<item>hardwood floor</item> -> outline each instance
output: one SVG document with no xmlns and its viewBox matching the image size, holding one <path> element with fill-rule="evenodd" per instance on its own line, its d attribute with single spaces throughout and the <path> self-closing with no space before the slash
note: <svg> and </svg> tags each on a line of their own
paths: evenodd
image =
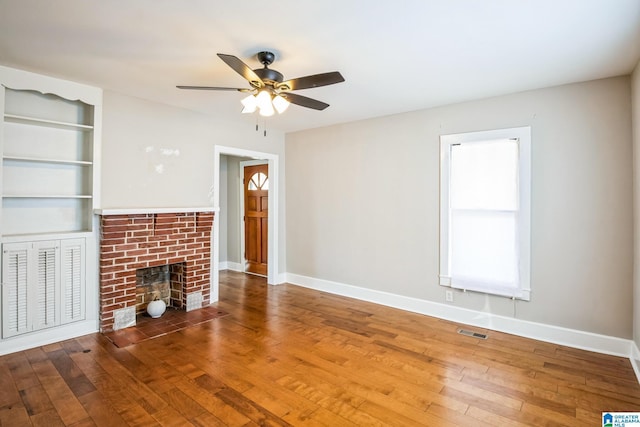
<svg viewBox="0 0 640 427">
<path fill-rule="evenodd" d="M 289 285 L 269 287 L 262 278 L 221 271 L 221 300 L 215 305 L 230 315 L 160 337 L 119 349 L 100 333 L 0 357 L 0 426 L 105 426 L 148 425 L 249 426 L 253 425 L 404 426 L 497 426 L 599 426 L 602 411 L 640 411 L 640 389 L 628 360 L 488 331 L 486 341 L 457 334 L 458 324 Z"/>
</svg>

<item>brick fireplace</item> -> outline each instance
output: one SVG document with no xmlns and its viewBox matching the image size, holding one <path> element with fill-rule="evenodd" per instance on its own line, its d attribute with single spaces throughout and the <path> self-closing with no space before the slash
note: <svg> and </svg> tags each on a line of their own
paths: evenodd
<svg viewBox="0 0 640 427">
<path fill-rule="evenodd" d="M 173 293 L 180 297 L 171 299 L 173 305 L 180 309 L 193 310 L 209 304 L 210 295 L 211 237 L 214 212 L 199 212 L 151 213 L 131 213 L 101 214 L 100 269 L 100 331 L 106 332 L 134 325 L 136 313 L 136 270 L 167 265 L 179 267 L 180 274 L 173 274 L 180 277 L 181 289 L 174 289 Z"/>
</svg>

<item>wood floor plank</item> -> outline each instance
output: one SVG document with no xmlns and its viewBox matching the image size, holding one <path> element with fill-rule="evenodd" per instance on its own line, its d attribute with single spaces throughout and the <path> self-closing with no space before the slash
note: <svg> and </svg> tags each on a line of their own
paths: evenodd
<svg viewBox="0 0 640 427">
<path fill-rule="evenodd" d="M 95 391 L 95 387 L 87 378 L 63 349 L 59 349 L 48 353 L 49 359 L 66 383 L 69 388 L 76 397 L 80 397 L 84 394 Z"/>
<path fill-rule="evenodd" d="M 131 378 L 126 369 L 118 365 L 106 355 L 100 352 L 100 348 L 96 347 L 91 354 L 76 354 L 73 359 L 82 371 L 100 393 L 91 392 L 87 394 L 101 397 L 108 405 L 98 407 L 99 410 L 115 413 L 125 423 L 122 425 L 138 425 L 144 422 L 149 423 L 154 423 L 152 415 L 144 408 L 150 406 L 148 402 L 153 402 L 156 407 L 166 406 L 166 403 L 148 388 L 143 388 L 144 384 L 137 384 L 135 380 Z M 84 394 L 78 399 L 83 401 Z M 156 403 L 159 401 L 164 403 Z"/>
<path fill-rule="evenodd" d="M 211 413 L 207 412 L 197 417 L 192 420 L 192 424 L 196 426 L 203 427 L 226 427 L 233 424 L 228 424 L 222 421 L 216 416 Z M 251 423 L 241 424 L 244 426 L 251 427 Z"/>
<path fill-rule="evenodd" d="M 232 407 L 237 411 L 248 417 L 252 421 L 259 425 L 282 426 L 291 426 L 288 422 L 278 417 L 262 406 L 258 403 L 249 399 L 242 394 L 230 388 L 228 388 L 218 392 L 216 395 L 228 405 Z"/>
<path fill-rule="evenodd" d="M 31 425 L 30 418 L 24 405 L 21 401 L 20 403 L 7 405 L 0 407 L 0 427 L 27 426 Z"/>
<path fill-rule="evenodd" d="M 122 427 L 128 425 L 116 410 L 108 403 L 108 399 L 98 391 L 93 391 L 95 392 L 88 393 L 80 397 L 79 400 L 97 427 Z"/>
<path fill-rule="evenodd" d="M 38 383 L 38 384 L 20 391 L 20 395 L 26 409 L 30 417 L 42 413 L 52 410 L 54 407 L 42 385 Z"/>
<path fill-rule="evenodd" d="M 219 309 L 230 314 L 174 333 L 120 348 L 98 333 L 0 357 L 0 426 L 189 426 L 402 426 L 574 426 L 599 425 L 602 411 L 640 411 L 640 388 L 629 360 L 477 328 L 470 328 L 488 334 L 486 341 L 459 335 L 457 330 L 469 326 L 287 284 L 269 287 L 264 278 L 221 271 Z"/>
<path fill-rule="evenodd" d="M 100 339 L 98 345 L 91 354 L 93 359 L 84 359 L 79 355 L 75 356 L 77 360 L 83 360 L 84 365 L 92 365 L 97 363 L 102 370 L 99 375 L 102 379 L 101 383 L 104 385 L 103 394 L 108 395 L 116 409 L 120 411 L 124 417 L 126 411 L 134 414 L 138 414 L 138 407 L 153 408 L 157 410 L 166 406 L 166 402 L 157 394 L 141 381 L 137 380 L 128 368 L 127 365 L 123 365 L 113 358 L 113 353 L 126 352 L 126 350 L 118 349 L 114 346 Z"/>
<path fill-rule="evenodd" d="M 490 410 L 487 410 L 471 405 L 466 414 L 472 421 L 467 424 L 471 426 L 477 423 L 483 423 L 492 426 L 526 427 L 536 426 L 536 424 L 521 422 Z"/>
<path fill-rule="evenodd" d="M 94 421 L 89 417 L 85 419 L 84 419 L 72 424 L 65 424 L 71 427 L 95 427 L 96 425 Z"/>
<path fill-rule="evenodd" d="M 540 396 L 533 392 L 527 391 L 520 391 L 519 389 L 497 384 L 493 382 L 484 380 L 473 376 L 465 376 L 461 382 L 466 384 L 470 384 L 478 389 L 515 399 L 521 402 L 525 402 L 565 415 L 570 416 L 575 418 L 576 413 L 575 400 L 571 399 L 563 399 L 557 394 L 549 394 L 544 397 Z"/>
<path fill-rule="evenodd" d="M 3 386 L 0 386 L 0 408 L 18 404 L 21 403 L 21 398 L 8 365 L 6 362 L 0 362 L 0 384 Z"/>
<path fill-rule="evenodd" d="M 492 406 L 499 406 L 516 410 L 520 410 L 523 404 L 522 400 L 503 394 L 460 381 L 458 382 L 450 382 L 440 393 L 447 396 L 461 396 L 476 397 L 473 402 L 477 404 L 481 401 L 491 405 Z"/>
<path fill-rule="evenodd" d="M 31 424 L 35 427 L 63 427 L 66 425 L 61 418 L 58 412 L 54 409 L 50 409 L 50 410 L 33 415 L 30 418 Z"/>
<path fill-rule="evenodd" d="M 25 353 L 23 352 L 19 352 L 8 355 L 4 361 L 9 369 L 14 383 L 17 390 L 20 391 L 39 385 L 39 382 Z"/>
<path fill-rule="evenodd" d="M 206 373 L 202 376 L 190 381 L 183 381 L 176 383 L 176 387 L 195 402 L 201 406 L 208 412 L 215 415 L 216 422 L 223 423 L 227 425 L 243 425 L 251 421 L 251 419 L 231 405 L 227 403 L 216 394 L 226 387 L 222 384 L 216 384 Z M 194 418 L 203 419 L 201 414 Z"/>
<path fill-rule="evenodd" d="M 315 405 L 308 404 L 302 397 L 293 402 L 292 399 L 283 399 L 281 394 L 271 392 L 271 390 L 260 387 L 254 387 L 242 393 L 249 399 L 258 402 L 272 413 L 277 416 L 294 425 L 324 425 L 322 419 L 328 414 L 334 414 Z M 345 420 L 344 425 L 350 425 L 349 421 Z"/>
<path fill-rule="evenodd" d="M 33 367 L 44 389 L 56 410 L 59 413 L 62 420 L 66 425 L 73 424 L 89 417 L 84 408 L 59 372 L 50 360 L 35 362 Z"/>
</svg>

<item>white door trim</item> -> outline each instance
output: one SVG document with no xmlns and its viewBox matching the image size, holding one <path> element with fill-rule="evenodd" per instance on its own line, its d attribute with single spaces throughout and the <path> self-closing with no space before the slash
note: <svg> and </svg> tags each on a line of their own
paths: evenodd
<svg viewBox="0 0 640 427">
<path fill-rule="evenodd" d="M 240 207 L 239 211 L 240 219 L 240 244 L 241 270 L 246 273 L 247 264 L 245 254 L 245 239 L 244 208 L 244 182 L 240 189 Z M 240 182 L 243 182 L 244 176 L 244 168 L 247 166 L 251 166 L 267 164 L 269 163 L 264 160 L 252 160 L 248 161 L 243 161 L 239 163 Z M 271 179 L 269 174 L 269 187 L 271 187 Z M 268 261 L 271 255 L 269 252 L 268 257 Z M 268 217 L 269 219 L 270 212 L 269 211 Z"/>
<path fill-rule="evenodd" d="M 269 167 L 269 176 L 270 182 L 268 206 L 269 211 L 268 224 L 268 267 L 267 284 L 278 284 L 279 273 L 278 268 L 279 245 L 278 238 L 278 215 L 279 163 L 279 156 L 275 154 L 218 145 L 214 145 L 214 167 L 212 195 L 214 210 L 219 213 L 220 205 L 220 156 L 225 155 L 251 158 L 257 160 L 267 160 Z M 211 257 L 212 261 L 211 272 L 211 303 L 218 301 L 219 297 L 219 219 L 215 217 L 213 227 L 211 247 Z"/>
</svg>

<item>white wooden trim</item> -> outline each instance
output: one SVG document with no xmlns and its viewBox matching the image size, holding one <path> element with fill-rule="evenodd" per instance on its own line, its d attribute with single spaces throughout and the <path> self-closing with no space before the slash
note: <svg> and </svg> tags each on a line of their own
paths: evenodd
<svg viewBox="0 0 640 427">
<path fill-rule="evenodd" d="M 179 213 L 215 212 L 219 212 L 219 208 L 211 206 L 209 207 L 193 207 L 187 208 L 183 207 L 165 208 L 118 208 L 94 209 L 94 213 L 98 215 L 108 216 L 109 215 L 124 215 L 147 214 Z"/>
<path fill-rule="evenodd" d="M 292 284 L 374 303 L 464 324 L 511 334 L 533 339 L 600 353 L 631 358 L 633 342 L 631 340 L 529 321 L 477 311 L 390 293 L 368 289 L 346 284 L 289 273 L 286 273 L 287 282 Z M 636 356 L 640 362 L 640 352 Z"/>
<path fill-rule="evenodd" d="M 80 336 L 98 332 L 98 323 L 97 319 L 89 319 L 89 320 L 71 323 L 66 325 L 45 329 L 35 332 L 24 334 L 10 338 L 0 340 L 0 355 L 3 355 L 58 342 L 79 337 Z"/>
<path fill-rule="evenodd" d="M 225 270 L 229 270 L 237 272 L 243 272 L 242 264 L 230 261 L 220 261 L 219 266 L 220 271 Z"/>
<path fill-rule="evenodd" d="M 637 379 L 640 384 L 640 350 L 637 345 L 636 341 L 631 341 L 631 348 L 630 361 Z"/>
<path fill-rule="evenodd" d="M 71 101 L 80 100 L 91 105 L 102 105 L 102 90 L 98 88 L 70 81 L 16 69 L 0 66 L 0 77 L 5 87 L 17 90 L 34 90 L 44 94 L 54 94 Z M 101 129 L 93 129 L 97 132 Z"/>
<path fill-rule="evenodd" d="M 4 154 L 5 151 L 4 146 L 4 125 L 5 121 L 3 117 L 0 117 L 0 153 Z M 0 110 L 4 116 L 5 106 L 5 92 L 6 90 L 4 86 L 0 85 Z M 4 162 L 0 160 L 0 177 L 4 175 Z M 4 180 L 0 180 L 0 194 L 4 194 Z M 3 222 L 3 209 L 0 209 L 0 224 L 4 223 Z M 0 229 L 0 238 L 2 237 L 4 230 Z M 4 71 L 1 68 L 0 71 Z M 3 75 L 0 73 L 0 77 Z M 0 329 L 1 331 L 1 324 Z"/>
<path fill-rule="evenodd" d="M 92 193 L 93 197 L 92 204 L 93 209 L 99 209 L 102 205 L 101 193 L 102 185 L 102 120 L 103 113 L 102 96 L 102 91 L 100 94 L 100 103 L 93 104 L 94 111 L 93 140 L 93 157 L 92 172 L 93 178 Z M 93 228 L 92 231 L 97 232 L 97 229 Z"/>
</svg>

